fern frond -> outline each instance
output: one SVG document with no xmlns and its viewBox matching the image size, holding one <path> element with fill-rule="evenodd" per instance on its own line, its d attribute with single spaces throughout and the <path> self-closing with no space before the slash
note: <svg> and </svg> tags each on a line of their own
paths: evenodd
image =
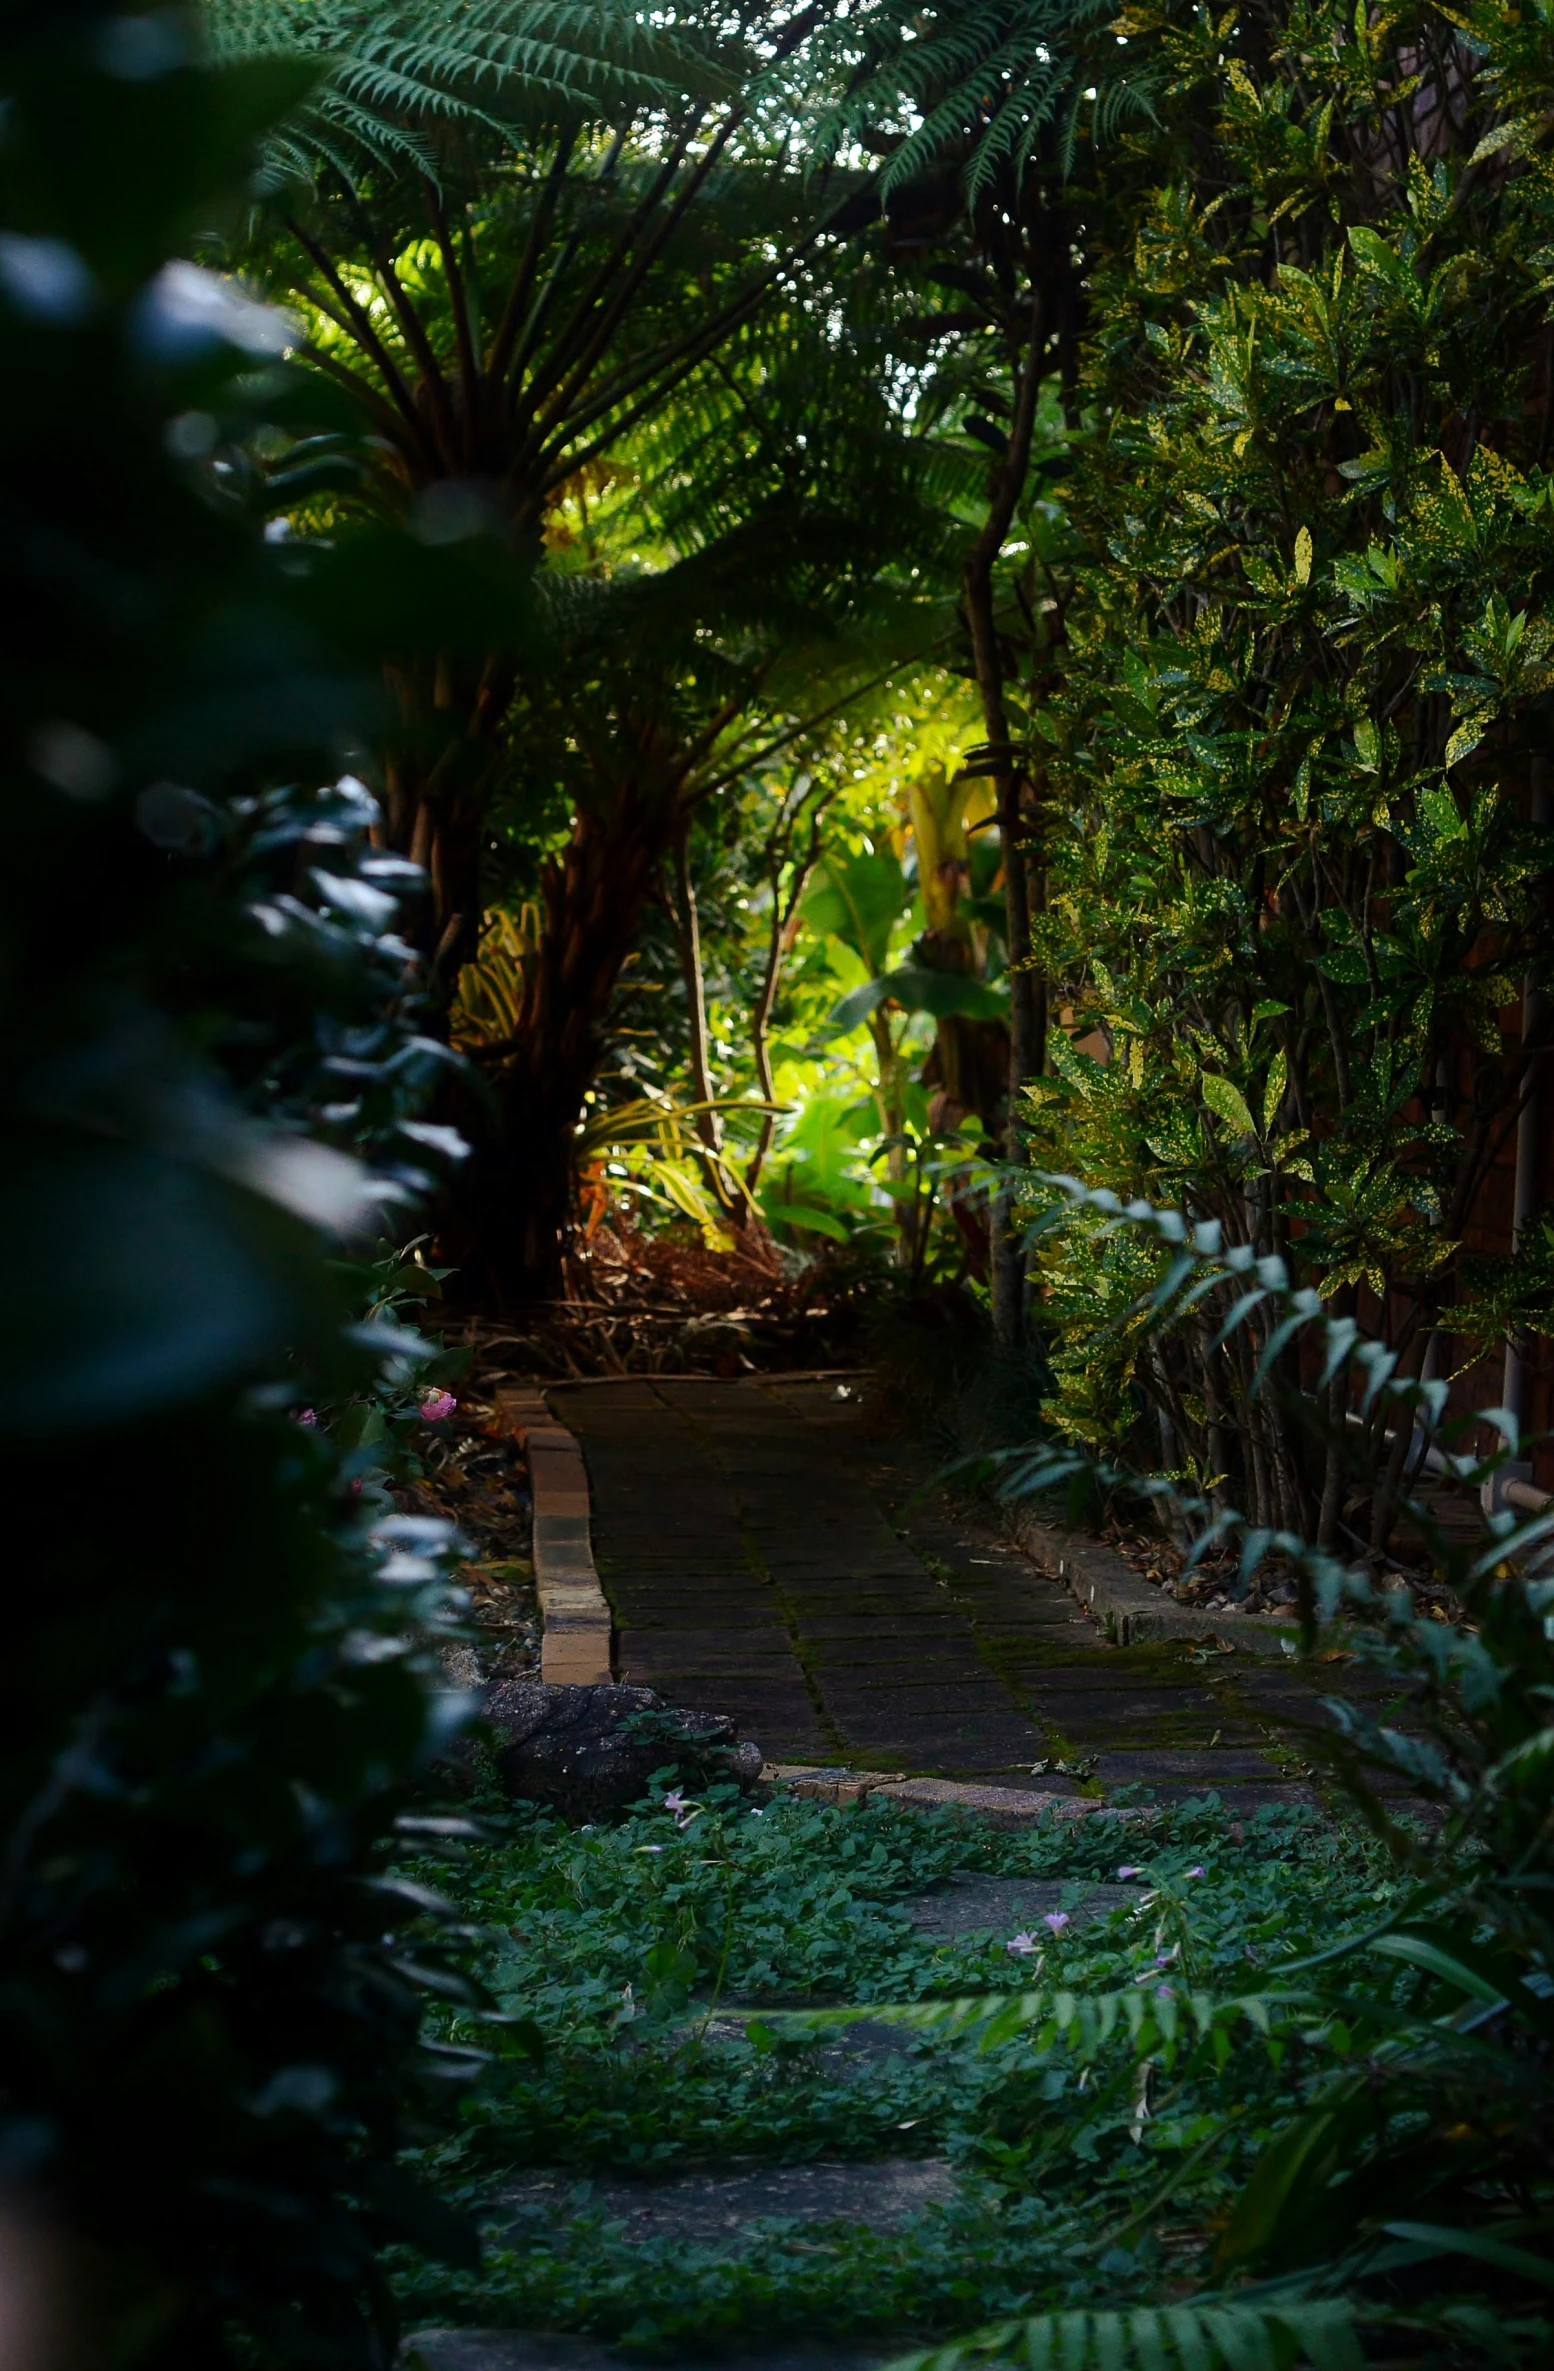
<svg viewBox="0 0 1554 2371">
<path fill-rule="evenodd" d="M 1075 119 L 1078 58 L 1088 36 L 1114 13 L 1105 0 L 975 0 L 975 4 L 933 11 L 888 5 L 874 13 L 874 54 L 826 120 L 825 133 L 836 146 L 884 122 L 904 131 L 880 177 L 885 196 L 954 158 L 972 200 L 984 193 L 1002 166 L 1024 171 L 1045 131 L 1057 130 L 1061 139 Z M 1126 80 L 1127 69 L 1109 60 L 1093 70 L 1113 81 Z"/>
<path fill-rule="evenodd" d="M 435 174 L 437 157 L 428 135 L 441 126 L 502 133 L 540 106 L 560 107 L 587 120 L 626 108 L 678 105 L 686 92 L 715 98 L 733 86 L 711 43 L 689 33 L 644 22 L 626 0 L 376 0 L 202 0 L 207 49 L 219 64 L 282 54 L 318 60 L 320 79 L 316 93 L 270 143 L 265 162 L 271 182 L 315 174 L 322 163 L 355 174 L 371 163 Z"/>
<path fill-rule="evenodd" d="M 1104 2312 L 1076 2311 L 1046 2314 L 991 2326 L 947 2345 L 897 2360 L 888 2371 L 971 2371 L 972 2366 L 1003 2364 L 1025 2366 L 1027 2371 L 1291 2371 L 1296 2364 L 1309 2364 L 1312 2371 L 1363 2371 L 1365 2359 L 1358 2339 L 1356 2309 L 1345 2300 L 1300 2299 L 1268 2304 L 1207 2300 L 1195 2304 Z"/>
<path fill-rule="evenodd" d="M 1092 2059 L 1120 2033 L 1138 2054 L 1171 2057 L 1184 2041 L 1195 2043 L 1244 2023 L 1266 2036 L 1288 2018 L 1305 2011 L 1311 2024 L 1320 2024 L 1326 2015 L 1313 1992 L 1280 1990 L 1221 1999 L 1202 1992 L 1178 1992 L 1164 1984 L 1095 1995 L 1040 1991 L 973 1996 L 947 2000 L 792 2013 L 782 2021 L 793 2030 L 819 2030 L 860 2017 L 943 2038 L 974 2038 L 979 2048 L 988 2051 L 1023 2034 L 1041 2049 L 1062 2043 L 1081 2059 Z"/>
</svg>

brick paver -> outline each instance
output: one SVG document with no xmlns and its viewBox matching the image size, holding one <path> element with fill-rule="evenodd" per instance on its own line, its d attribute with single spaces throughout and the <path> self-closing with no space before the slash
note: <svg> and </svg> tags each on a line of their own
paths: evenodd
<svg viewBox="0 0 1554 2371">
<path fill-rule="evenodd" d="M 592 1496 L 595 1563 L 615 1617 L 617 1675 L 656 1688 L 670 1701 L 730 1714 L 775 1762 L 828 1761 L 1055 1790 L 1146 1784 L 1162 1797 L 1215 1790 L 1235 1804 L 1304 1797 L 1311 1787 L 1300 1757 L 1301 1729 L 1321 1721 L 1316 1694 L 1292 1671 L 1173 1644 L 1112 1648 L 1066 1590 L 977 1517 L 963 1517 L 942 1498 L 909 1507 L 924 1470 L 909 1444 L 872 1428 L 833 1382 L 753 1378 L 731 1383 L 695 1378 L 552 1385 L 550 1405 L 582 1443 Z"/>
</svg>

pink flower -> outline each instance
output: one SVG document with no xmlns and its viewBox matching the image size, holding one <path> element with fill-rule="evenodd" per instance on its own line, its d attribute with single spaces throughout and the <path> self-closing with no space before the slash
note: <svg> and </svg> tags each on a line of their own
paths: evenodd
<svg viewBox="0 0 1554 2371">
<path fill-rule="evenodd" d="M 1006 1949 L 1011 1955 L 1023 1957 L 1032 1955 L 1040 1949 L 1038 1939 L 1031 1933 L 1022 1931 L 1007 1942 Z"/>
<path fill-rule="evenodd" d="M 1156 1989 L 1156 1999 L 1163 2001 L 1169 2001 L 1175 1997 L 1173 1988 L 1168 1984 L 1161 1984 Z"/>
<path fill-rule="evenodd" d="M 1129 1864 L 1118 1867 L 1117 1876 L 1120 1881 L 1129 1880 L 1143 1874 L 1142 1868 L 1136 1865 Z"/>
<path fill-rule="evenodd" d="M 430 1392 L 419 1408 L 419 1413 L 423 1421 L 430 1423 L 444 1422 L 455 1413 L 458 1404 L 454 1396 L 445 1390 L 439 1389 Z"/>
<path fill-rule="evenodd" d="M 1060 1911 L 1044 1914 L 1043 1922 L 1055 1937 L 1070 1923 L 1070 1914 Z"/>
<path fill-rule="evenodd" d="M 316 1411 L 310 1406 L 294 1413 L 294 1421 L 299 1425 L 305 1427 L 314 1427 L 317 1423 Z"/>
<path fill-rule="evenodd" d="M 1204 1865 L 1200 1864 L 1186 1870 L 1184 1875 L 1189 1878 L 1203 1877 L 1206 1873 Z"/>
</svg>

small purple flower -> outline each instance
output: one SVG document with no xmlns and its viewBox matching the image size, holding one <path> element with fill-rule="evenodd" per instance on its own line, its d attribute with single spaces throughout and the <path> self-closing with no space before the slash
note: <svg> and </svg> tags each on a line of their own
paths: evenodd
<svg viewBox="0 0 1554 2371">
<path fill-rule="evenodd" d="M 428 1423 L 443 1423 L 455 1413 L 458 1404 L 456 1398 L 446 1390 L 438 1389 L 430 1392 L 419 1408 L 421 1419 Z"/>
<path fill-rule="evenodd" d="M 1189 1878 L 1203 1877 L 1206 1873 L 1204 1865 L 1200 1864 L 1185 1871 L 1185 1876 Z"/>
<path fill-rule="evenodd" d="M 311 1428 L 317 1425 L 316 1411 L 310 1406 L 297 1411 L 294 1416 L 294 1420 L 298 1425 Z"/>
<path fill-rule="evenodd" d="M 1117 1876 L 1120 1881 L 1127 1881 L 1143 1874 L 1142 1868 L 1132 1864 L 1126 1864 L 1119 1867 L 1117 1871 Z"/>
<path fill-rule="evenodd" d="M 1044 1915 L 1043 1922 L 1054 1936 L 1060 1934 L 1070 1922 L 1070 1914 L 1058 1911 Z"/>
<path fill-rule="evenodd" d="M 1157 2000 L 1168 2001 L 1175 1997 L 1173 1988 L 1168 1984 L 1163 1983 L 1157 1987 L 1155 1996 Z"/>
<path fill-rule="evenodd" d="M 1041 1947 L 1037 1938 L 1028 1931 L 1023 1931 L 1010 1939 L 1006 1945 L 1006 1950 L 1013 1956 L 1026 1957 L 1038 1952 Z"/>
<path fill-rule="evenodd" d="M 699 1814 L 699 1807 L 687 1800 L 681 1789 L 675 1788 L 666 1793 L 662 1807 L 673 1816 L 677 1829 L 684 1830 Z"/>
</svg>

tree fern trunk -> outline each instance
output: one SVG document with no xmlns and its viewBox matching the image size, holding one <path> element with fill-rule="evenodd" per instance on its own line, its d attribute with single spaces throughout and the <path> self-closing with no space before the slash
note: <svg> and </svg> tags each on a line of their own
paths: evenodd
<svg viewBox="0 0 1554 2371">
<path fill-rule="evenodd" d="M 509 663 L 493 659 L 476 670 L 441 659 L 418 667 L 389 669 L 389 682 L 399 710 L 399 727 L 384 754 L 384 846 L 420 865 L 427 876 L 427 892 L 417 907 L 407 903 L 403 929 L 423 958 L 433 1010 L 444 1014 L 454 994 L 460 969 L 476 952 L 484 909 L 482 878 L 486 814 L 505 753 L 503 733 L 514 695 L 515 671 Z"/>
<path fill-rule="evenodd" d="M 539 948 L 526 970 L 523 1002 L 513 1040 L 490 1071 L 488 1095 L 469 1097 L 463 1119 L 473 1148 L 458 1190 L 454 1257 L 462 1257 L 461 1288 L 476 1295 L 487 1290 L 506 1306 L 557 1298 L 562 1291 L 564 1243 L 574 1186 L 576 1132 L 586 1098 L 606 1058 L 610 1007 L 647 903 L 679 829 L 680 809 L 673 794 L 650 786 L 627 792 L 604 810 L 582 809 L 564 856 L 549 867 L 544 884 L 545 925 Z"/>
</svg>

